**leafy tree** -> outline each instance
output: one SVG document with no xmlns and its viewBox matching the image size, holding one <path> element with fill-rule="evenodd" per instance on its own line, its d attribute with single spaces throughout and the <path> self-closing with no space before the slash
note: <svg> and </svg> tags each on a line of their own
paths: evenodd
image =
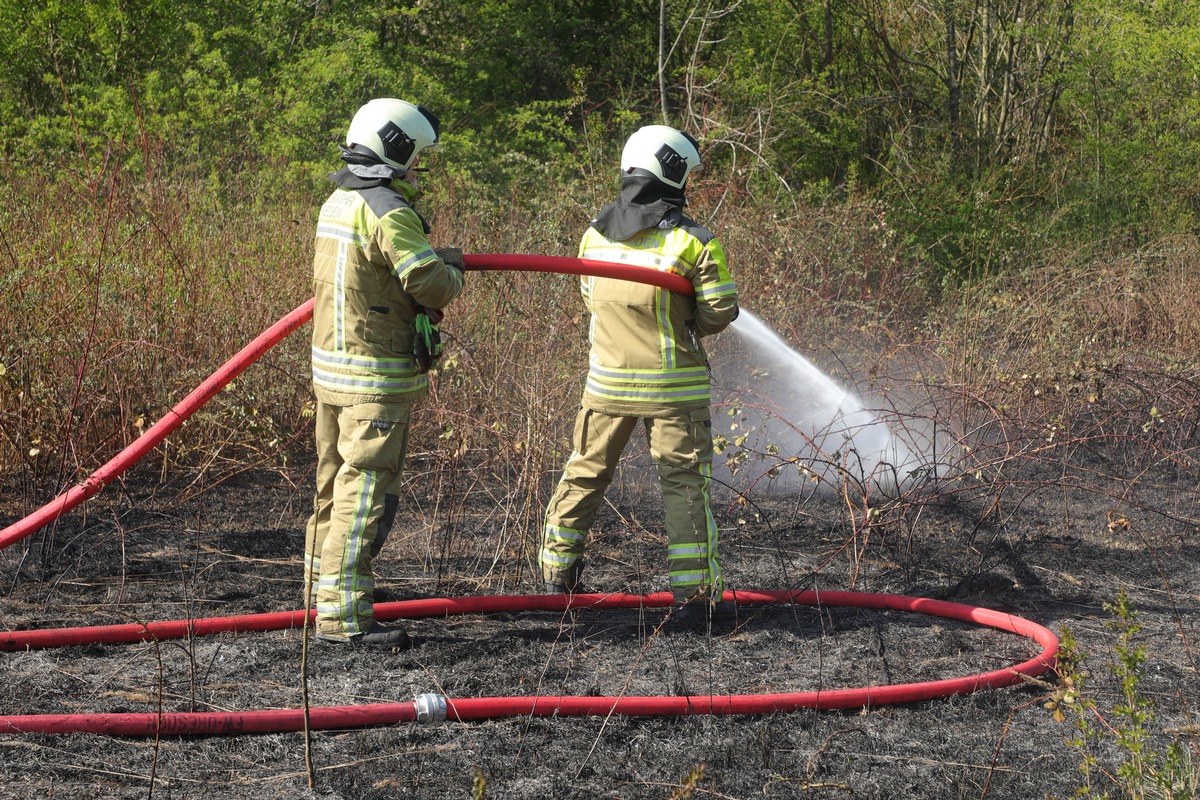
<svg viewBox="0 0 1200 800">
<path fill-rule="evenodd" d="M 1070 137 L 1080 143 L 1075 171 L 1063 177 L 1059 197 L 1079 210 L 1070 217 L 1091 235 L 1109 236 L 1115 231 L 1128 231 L 1138 240 L 1194 227 L 1200 210 L 1200 180 L 1195 169 L 1200 159 L 1200 8 L 1194 3 L 1172 0 L 1150 3 L 1127 0 L 1080 0 L 1077 7 L 1079 37 L 1074 47 L 1071 76 L 1064 98 Z"/>
<path fill-rule="evenodd" d="M 1193 166 L 1200 155 L 1200 6 L 1189 0 L 485 0 L 387 0 L 367 5 L 314 0 L 204 0 L 176 5 L 160 0 L 50 0 L 36 5 L 0 0 L 0 125 L 6 169 L 41 170 L 61 164 L 93 171 L 115 151 L 129 170 L 173 170 L 222 184 L 253 170 L 257 186 L 318 189 L 354 109 L 373 96 L 402 96 L 425 103 L 445 122 L 444 164 L 477 196 L 492 204 L 554 184 L 608 192 L 619 143 L 639 124 L 663 120 L 686 128 L 706 143 L 707 177 L 766 207 L 867 199 L 887 209 L 892 226 L 935 261 L 944 280 L 957 281 L 1024 261 L 1050 240 L 1121 233 L 1136 241 L 1194 227 L 1200 190 Z"/>
</svg>

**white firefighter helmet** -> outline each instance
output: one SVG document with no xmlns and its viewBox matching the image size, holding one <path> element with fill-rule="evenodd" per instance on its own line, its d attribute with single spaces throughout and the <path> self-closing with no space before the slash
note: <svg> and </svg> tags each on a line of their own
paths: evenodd
<svg viewBox="0 0 1200 800">
<path fill-rule="evenodd" d="M 383 161 L 402 173 L 407 172 L 422 149 L 438 143 L 439 125 L 437 118 L 426 109 L 403 100 L 388 98 L 377 98 L 368 102 L 357 111 L 350 124 L 347 135 L 347 146 L 361 145 L 369 149 Z"/>
<path fill-rule="evenodd" d="M 690 135 L 665 125 L 649 125 L 639 129 L 626 141 L 621 158 L 621 171 L 626 174 L 636 169 L 645 170 L 665 184 L 682 190 L 690 174 L 701 166 L 698 144 Z"/>
</svg>

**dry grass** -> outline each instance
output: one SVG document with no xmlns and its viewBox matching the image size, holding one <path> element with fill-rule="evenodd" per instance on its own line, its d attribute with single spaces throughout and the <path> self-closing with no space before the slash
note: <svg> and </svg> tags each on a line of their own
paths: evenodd
<svg viewBox="0 0 1200 800">
<path fill-rule="evenodd" d="M 1195 351 L 1200 339 L 1200 278 L 1189 267 L 1200 248 L 1194 239 L 1174 239 L 1140 251 L 1095 257 L 1066 252 L 999 279 L 946 292 L 929 287 L 920 254 L 908 251 L 879 209 L 868 206 L 811 209 L 784 217 L 702 190 L 694 214 L 720 232 L 746 304 L 832 376 L 871 401 L 894 430 L 939 443 L 929 455 L 935 493 L 957 496 L 971 483 L 987 487 L 986 505 L 1001 509 L 1014 464 L 1037 464 L 1050 452 L 1106 449 L 1125 463 L 1163 464 L 1190 471 L 1198 401 Z M 324 188 L 280 196 L 161 176 L 139 183 L 113 168 L 85 181 L 10 182 L 2 256 L 11 263 L 0 282 L 0 431 L 0 456 L 8 499 L 26 510 L 83 477 L 116 453 L 239 347 L 308 296 L 311 219 Z M 568 428 L 584 371 L 586 322 L 573 278 L 490 273 L 470 275 L 467 292 L 449 310 L 447 356 L 414 435 L 413 474 L 446 487 L 437 506 L 421 510 L 432 526 L 450 523 L 481 485 L 509 487 L 494 503 L 496 529 L 526 561 L 533 556 L 515 543 L 540 515 L 545 496 L 569 447 Z M 308 451 L 306 335 L 301 331 L 271 353 L 167 441 L 144 468 L 204 475 L 205 486 L 247 469 L 283 469 Z M 557 186 L 497 208 L 477 200 L 468 186 L 448 180 L 432 199 L 433 241 L 475 252 L 569 253 L 597 198 Z M 866 488 L 844 475 L 847 502 L 873 520 Z"/>
<path fill-rule="evenodd" d="M 249 339 L 306 297 L 306 266 L 309 248 L 308 213 L 284 198 L 265 213 L 244 202 L 232 205 L 202 184 L 187 181 L 135 183 L 119 171 L 102 173 L 87 183 L 23 183 L 5 228 L 5 274 L 0 287 L 0 362 L 5 370 L 0 382 L 0 462 L 28 505 L 82 478 L 133 439 Z M 256 368 L 257 378 L 231 387 L 165 444 L 153 468 L 169 471 L 177 465 L 207 464 L 219 472 L 257 461 L 288 439 L 306 390 L 303 379 L 284 366 L 304 350 L 297 338 Z"/>
</svg>

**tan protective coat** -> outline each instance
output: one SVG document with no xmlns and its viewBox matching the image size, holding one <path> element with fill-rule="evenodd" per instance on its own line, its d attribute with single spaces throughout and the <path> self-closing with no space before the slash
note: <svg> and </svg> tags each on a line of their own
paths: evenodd
<svg viewBox="0 0 1200 800">
<path fill-rule="evenodd" d="M 586 539 L 627 442 L 641 419 L 657 468 L 666 510 L 669 586 L 681 602 L 699 594 L 718 597 L 724 585 L 718 559 L 718 530 L 711 513 L 710 487 L 713 452 L 709 406 L 711 393 L 709 366 L 699 339 L 725 329 L 738 314 L 737 294 L 720 244 L 705 230 L 689 222 L 677 228 L 645 230 L 624 242 L 609 240 L 592 227 L 583 235 L 580 257 L 634 264 L 686 276 L 696 289 L 694 298 L 638 283 L 594 277 L 582 278 L 582 294 L 591 314 L 589 372 L 574 433 L 574 449 L 547 509 L 540 560 L 545 582 L 576 589 L 581 577 Z"/>
<path fill-rule="evenodd" d="M 407 447 L 411 403 L 427 392 L 427 377 L 419 372 L 413 356 L 415 304 L 439 309 L 461 293 L 463 277 L 437 255 L 426 240 L 424 223 L 406 201 L 413 191 L 407 184 L 393 181 L 393 186 L 334 191 L 321 210 L 316 237 L 313 286 L 315 295 L 312 350 L 313 383 L 316 400 L 317 488 L 306 537 L 306 574 L 315 585 L 318 633 L 339 638 L 365 632 L 373 622 L 373 561 L 393 522 Z"/>
</svg>

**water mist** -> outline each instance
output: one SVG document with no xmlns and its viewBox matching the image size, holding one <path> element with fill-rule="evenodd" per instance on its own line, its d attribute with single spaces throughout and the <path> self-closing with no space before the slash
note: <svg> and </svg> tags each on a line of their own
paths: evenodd
<svg viewBox="0 0 1200 800">
<path fill-rule="evenodd" d="M 740 489 L 794 487 L 801 483 L 828 484 L 846 479 L 871 483 L 882 489 L 898 489 L 923 463 L 912 442 L 901 438 L 851 393 L 786 344 L 769 326 L 744 308 L 730 329 L 735 339 L 716 371 L 720 383 L 714 394 L 714 434 L 727 440 L 726 449 L 713 462 L 719 478 Z"/>
</svg>

